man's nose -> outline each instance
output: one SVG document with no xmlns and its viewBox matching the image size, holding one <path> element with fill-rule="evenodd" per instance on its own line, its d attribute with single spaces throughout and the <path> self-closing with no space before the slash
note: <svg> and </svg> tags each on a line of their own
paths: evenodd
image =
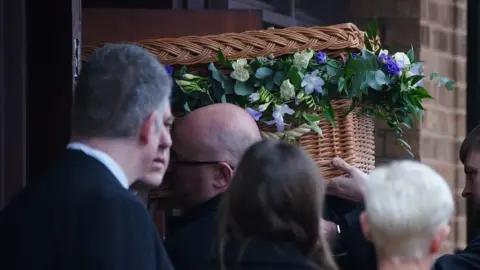
<svg viewBox="0 0 480 270">
<path fill-rule="evenodd" d="M 471 197 L 471 192 L 469 184 L 467 183 L 464 188 L 462 192 L 462 197 L 466 199 L 472 198 Z"/>
</svg>

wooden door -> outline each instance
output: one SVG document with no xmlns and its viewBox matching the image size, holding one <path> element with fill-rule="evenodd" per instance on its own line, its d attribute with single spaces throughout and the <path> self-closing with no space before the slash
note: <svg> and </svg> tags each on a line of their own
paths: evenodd
<svg viewBox="0 0 480 270">
<path fill-rule="evenodd" d="M 190 35 L 207 35 L 218 34 L 226 32 L 241 32 L 249 30 L 257 30 L 262 28 L 263 21 L 261 12 L 257 11 L 223 10 L 207 10 L 197 11 L 145 9 L 114 9 L 84 8 L 82 18 L 83 45 L 87 46 L 111 42 L 134 41 L 167 37 L 178 37 Z M 165 235 L 165 212 L 153 206 L 149 209 L 155 220 L 158 229 L 161 235 Z"/>
</svg>

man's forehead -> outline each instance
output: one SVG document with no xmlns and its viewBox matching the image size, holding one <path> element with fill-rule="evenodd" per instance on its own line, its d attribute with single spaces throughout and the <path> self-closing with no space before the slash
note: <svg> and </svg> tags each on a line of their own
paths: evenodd
<svg viewBox="0 0 480 270">
<path fill-rule="evenodd" d="M 465 160 L 465 162 L 464 167 L 467 168 L 480 169 L 480 151 L 471 151 L 467 156 L 467 157 Z"/>
</svg>

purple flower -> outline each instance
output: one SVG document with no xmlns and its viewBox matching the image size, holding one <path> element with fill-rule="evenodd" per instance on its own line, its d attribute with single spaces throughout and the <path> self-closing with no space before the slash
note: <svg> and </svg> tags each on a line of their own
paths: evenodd
<svg viewBox="0 0 480 270">
<path fill-rule="evenodd" d="M 356 52 L 352 53 L 352 58 L 355 59 L 356 59 L 356 57 L 360 54 L 358 53 L 354 53 Z"/>
<path fill-rule="evenodd" d="M 327 60 L 327 56 L 324 52 L 320 51 L 318 52 L 317 52 L 316 56 L 316 60 L 318 64 L 322 64 L 326 62 Z"/>
<path fill-rule="evenodd" d="M 325 83 L 323 79 L 317 76 L 319 72 L 320 71 L 316 70 L 309 74 L 305 74 L 305 75 L 301 83 L 301 87 L 303 87 L 306 94 L 310 94 L 314 91 L 315 91 L 321 94 L 323 93 L 323 87 Z"/>
<path fill-rule="evenodd" d="M 246 108 L 246 110 L 252 117 L 255 121 L 257 121 L 261 118 L 262 114 L 262 112 L 257 111 L 254 109 L 250 108 Z"/>
<path fill-rule="evenodd" d="M 288 105 L 284 104 L 285 105 L 277 105 L 272 115 L 274 119 L 270 121 L 264 122 L 268 125 L 276 125 L 277 131 L 278 132 L 283 132 L 285 127 L 284 118 L 283 119 L 284 114 L 292 115 L 294 114 L 294 110 L 290 109 Z"/>
<path fill-rule="evenodd" d="M 173 68 L 172 67 L 168 65 L 168 66 L 165 67 L 169 75 L 172 76 L 173 74 Z"/>
<path fill-rule="evenodd" d="M 391 55 L 390 57 L 388 54 L 382 53 L 378 56 L 378 61 L 381 63 L 386 63 L 390 61 L 392 61 Z"/>
<path fill-rule="evenodd" d="M 392 59 L 390 58 L 386 63 L 386 70 L 388 74 L 392 76 L 397 75 L 401 73 L 401 70 L 397 63 Z"/>
</svg>

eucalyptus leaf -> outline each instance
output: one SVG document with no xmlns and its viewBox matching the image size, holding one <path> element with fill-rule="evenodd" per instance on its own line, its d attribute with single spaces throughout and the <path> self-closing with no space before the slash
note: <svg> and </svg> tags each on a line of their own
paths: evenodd
<svg viewBox="0 0 480 270">
<path fill-rule="evenodd" d="M 449 80 L 449 81 L 445 83 L 445 88 L 446 86 L 447 90 L 455 90 L 454 83 L 453 81 Z"/>
<path fill-rule="evenodd" d="M 208 67 L 208 69 L 211 73 L 212 76 L 216 81 L 221 83 L 224 79 L 225 77 L 226 76 L 218 71 L 213 63 L 210 63 Z"/>
<path fill-rule="evenodd" d="M 227 103 L 227 99 L 225 94 L 221 96 L 221 102 L 223 103 Z"/>
<path fill-rule="evenodd" d="M 248 84 L 245 83 L 240 81 L 236 81 L 234 88 L 235 95 L 236 94 L 240 96 L 244 96 L 249 95 L 253 93 L 253 88 L 246 85 Z"/>
<path fill-rule="evenodd" d="M 271 69 L 266 67 L 261 67 L 257 69 L 255 73 L 255 77 L 259 79 L 262 79 L 266 77 L 270 76 L 275 72 Z"/>
<path fill-rule="evenodd" d="M 437 73 L 431 73 L 430 76 L 430 80 L 434 80 L 435 78 L 439 76 Z"/>
<path fill-rule="evenodd" d="M 226 80 L 222 80 L 221 85 L 225 91 L 226 94 L 233 94 L 234 92 L 234 83 L 233 79 L 227 78 Z"/>
<path fill-rule="evenodd" d="M 276 71 L 273 78 L 273 82 L 278 86 L 280 86 L 282 83 L 284 79 L 285 75 L 285 73 L 281 71 L 277 71 L 277 73 Z"/>
<path fill-rule="evenodd" d="M 371 52 L 367 50 L 362 50 L 362 59 L 366 60 L 364 62 L 364 64 L 366 69 L 369 70 L 378 70 L 379 66 L 378 60 L 376 55 Z"/>
<path fill-rule="evenodd" d="M 448 83 L 450 80 L 447 78 L 443 77 L 439 79 L 438 82 L 438 87 L 445 86 L 447 82 Z"/>
</svg>

